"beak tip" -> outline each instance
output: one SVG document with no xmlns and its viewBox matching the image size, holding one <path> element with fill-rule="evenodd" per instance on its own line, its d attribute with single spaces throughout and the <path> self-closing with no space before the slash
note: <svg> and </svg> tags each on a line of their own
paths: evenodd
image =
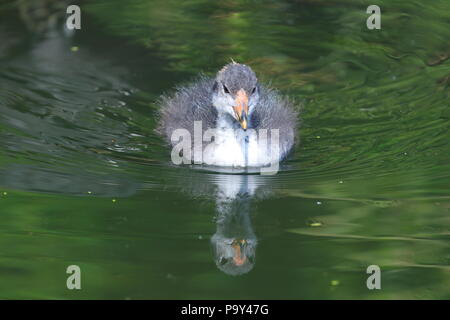
<svg viewBox="0 0 450 320">
<path fill-rule="evenodd" d="M 237 94 L 235 101 L 235 106 L 233 107 L 235 112 L 236 118 L 239 122 L 240 123 L 243 130 L 246 131 L 248 126 L 248 97 L 244 89 L 240 89 Z"/>
</svg>

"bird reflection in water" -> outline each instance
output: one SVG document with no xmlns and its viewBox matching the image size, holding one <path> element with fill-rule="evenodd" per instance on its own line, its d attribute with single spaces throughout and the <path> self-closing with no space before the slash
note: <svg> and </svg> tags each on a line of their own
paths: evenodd
<svg viewBox="0 0 450 320">
<path fill-rule="evenodd" d="M 215 182 L 217 186 L 216 199 L 216 231 L 211 240 L 215 262 L 218 268 L 225 273 L 231 275 L 240 275 L 245 274 L 252 270 L 255 264 L 256 249 L 258 241 L 253 230 L 250 213 L 251 213 L 251 204 L 255 197 L 255 192 L 258 187 L 257 181 L 263 177 L 256 175 L 244 175 L 228 174 L 226 175 L 216 176 Z"/>
</svg>

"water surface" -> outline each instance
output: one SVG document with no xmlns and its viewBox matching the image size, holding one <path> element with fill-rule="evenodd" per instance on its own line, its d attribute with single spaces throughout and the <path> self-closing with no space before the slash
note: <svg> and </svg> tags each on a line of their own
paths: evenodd
<svg viewBox="0 0 450 320">
<path fill-rule="evenodd" d="M 450 53 L 450 2 L 378 1 L 382 11 L 382 30 L 366 29 L 368 1 L 186 1 L 82 1 L 82 30 L 72 33 L 64 30 L 59 5 L 32 1 L 47 8 L 47 14 L 36 14 L 29 1 L 0 4 L 0 217 L 0 298 L 227 299 L 393 299 L 450 299 L 449 143 Z M 261 78 L 295 100 L 301 113 L 299 143 L 291 157 L 284 163 L 277 175 L 239 174 L 208 168 L 172 166 L 170 151 L 155 131 L 158 96 L 194 78 L 200 71 L 212 75 L 231 58 L 249 64 Z M 233 238 L 246 239 L 246 268 L 232 268 L 228 260 Z M 73 263 L 82 268 L 82 291 L 66 290 L 66 268 Z M 371 291 L 366 288 L 366 267 L 375 264 L 382 269 L 382 289 Z"/>
</svg>

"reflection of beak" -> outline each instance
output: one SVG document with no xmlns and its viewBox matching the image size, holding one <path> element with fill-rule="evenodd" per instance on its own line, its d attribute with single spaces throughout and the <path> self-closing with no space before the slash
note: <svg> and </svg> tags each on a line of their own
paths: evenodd
<svg viewBox="0 0 450 320">
<path fill-rule="evenodd" d="M 240 266 L 244 264 L 246 260 L 246 255 L 242 256 L 242 248 L 246 243 L 246 241 L 244 240 L 235 240 L 232 245 L 233 248 L 235 252 L 235 256 L 234 254 L 233 260 L 236 266 Z"/>
<path fill-rule="evenodd" d="M 245 91 L 246 90 L 241 89 L 237 92 L 235 100 L 235 106 L 233 107 L 236 117 L 236 118 L 240 123 L 243 129 L 246 130 L 248 125 L 248 97 Z"/>
</svg>

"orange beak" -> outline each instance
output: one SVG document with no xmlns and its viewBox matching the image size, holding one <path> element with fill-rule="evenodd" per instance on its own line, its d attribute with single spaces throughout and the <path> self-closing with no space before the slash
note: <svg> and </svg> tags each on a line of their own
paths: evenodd
<svg viewBox="0 0 450 320">
<path fill-rule="evenodd" d="M 246 260 L 245 254 L 242 258 L 241 245 L 245 244 L 245 240 L 235 240 L 232 246 L 235 251 L 235 256 L 234 254 L 233 260 L 236 266 L 240 266 L 244 264 Z"/>
<path fill-rule="evenodd" d="M 241 89 L 237 92 L 235 100 L 235 106 L 233 107 L 236 117 L 236 118 L 240 123 L 243 129 L 245 130 L 247 129 L 248 121 L 248 97 L 245 91 L 246 90 Z"/>
</svg>

